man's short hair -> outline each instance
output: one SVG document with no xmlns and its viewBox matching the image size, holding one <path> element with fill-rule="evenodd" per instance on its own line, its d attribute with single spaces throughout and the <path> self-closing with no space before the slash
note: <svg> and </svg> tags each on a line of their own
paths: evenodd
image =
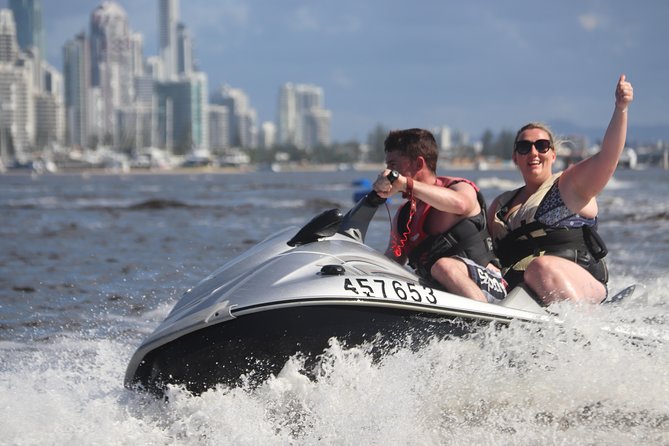
<svg viewBox="0 0 669 446">
<path fill-rule="evenodd" d="M 389 133 L 384 142 L 384 150 L 386 153 L 398 151 L 403 155 L 414 161 L 421 155 L 424 159 L 427 166 L 433 173 L 436 172 L 437 161 L 438 157 L 438 149 L 436 141 L 432 133 L 428 130 L 416 128 L 401 130 L 394 130 Z"/>
</svg>

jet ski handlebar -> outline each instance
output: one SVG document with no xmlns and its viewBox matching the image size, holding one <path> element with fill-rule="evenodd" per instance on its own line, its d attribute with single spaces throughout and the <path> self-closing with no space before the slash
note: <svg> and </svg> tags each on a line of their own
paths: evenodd
<svg viewBox="0 0 669 446">
<path fill-rule="evenodd" d="M 348 212 L 344 217 L 338 231 L 339 233 L 347 235 L 363 243 L 364 241 L 369 224 L 374 216 L 378 207 L 386 202 L 386 199 L 379 196 L 373 189 L 366 195 L 352 208 Z M 399 178 L 399 174 L 396 170 L 392 170 L 386 177 L 391 184 Z"/>
<path fill-rule="evenodd" d="M 291 246 L 296 246 L 317 241 L 322 238 L 330 237 L 336 233 L 343 234 L 363 243 L 369 224 L 374 216 L 378 207 L 386 202 L 386 199 L 381 197 L 373 190 L 360 199 L 343 217 L 340 209 L 333 209 L 327 210 L 314 217 L 304 226 L 299 231 L 288 243 Z M 385 177 L 392 183 L 399 178 L 399 173 L 393 170 Z"/>
</svg>

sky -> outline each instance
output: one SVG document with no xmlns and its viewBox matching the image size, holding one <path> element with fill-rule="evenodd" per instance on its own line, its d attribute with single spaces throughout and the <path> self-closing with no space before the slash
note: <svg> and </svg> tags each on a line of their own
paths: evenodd
<svg viewBox="0 0 669 446">
<path fill-rule="evenodd" d="M 630 126 L 669 126 L 669 0 L 568 0 L 556 1 L 532 0 L 412 0 L 310 0 L 180 0 L 180 18 L 194 37 L 196 55 L 200 69 L 208 74 L 210 91 L 224 84 L 245 90 L 261 121 L 275 121 L 279 87 L 286 82 L 314 84 L 324 88 L 325 108 L 332 110 L 332 137 L 334 141 L 363 140 L 379 124 L 389 129 L 446 126 L 477 139 L 485 131 L 515 130 L 529 121 L 566 121 L 582 127 L 606 127 L 613 110 L 615 84 L 623 72 L 634 86 L 635 98 L 629 113 Z M 48 61 L 62 70 L 62 44 L 89 27 L 90 13 L 102 2 L 97 0 L 43 0 Z M 118 0 L 128 17 L 131 29 L 144 35 L 146 56 L 158 54 L 157 0 Z"/>
</svg>

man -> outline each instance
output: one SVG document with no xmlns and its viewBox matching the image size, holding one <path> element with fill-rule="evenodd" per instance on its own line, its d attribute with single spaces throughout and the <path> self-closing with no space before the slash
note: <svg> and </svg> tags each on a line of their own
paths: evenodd
<svg viewBox="0 0 669 446">
<path fill-rule="evenodd" d="M 436 176 L 438 149 L 434 137 L 429 131 L 415 128 L 390 132 L 384 143 L 387 169 L 379 175 L 372 187 L 380 197 L 387 198 L 400 191 L 407 201 L 398 211 L 393 220 L 389 245 L 386 255 L 403 264 L 408 261 L 418 275 L 429 281 L 436 281 L 449 292 L 484 302 L 500 302 L 506 295 L 506 288 L 499 271 L 493 264 L 496 260 L 492 251 L 492 244 L 486 228 L 486 206 L 483 198 L 475 184 L 466 179 Z"/>
</svg>

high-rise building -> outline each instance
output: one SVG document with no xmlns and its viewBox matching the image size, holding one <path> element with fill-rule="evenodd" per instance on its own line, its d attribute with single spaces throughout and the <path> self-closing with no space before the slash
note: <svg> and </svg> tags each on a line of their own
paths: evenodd
<svg viewBox="0 0 669 446">
<path fill-rule="evenodd" d="M 85 33 L 80 33 L 73 39 L 67 42 L 63 49 L 64 84 L 66 125 L 66 143 L 71 146 L 87 147 L 89 143 L 89 90 L 90 62 L 88 40 Z"/>
<path fill-rule="evenodd" d="M 257 111 L 253 108 L 249 108 L 243 117 L 242 116 L 243 122 L 242 126 L 243 132 L 242 140 L 243 144 L 242 147 L 253 148 L 258 148 L 258 128 L 257 121 L 258 123 Z"/>
<path fill-rule="evenodd" d="M 117 124 L 116 133 L 114 137 L 115 143 L 115 147 L 121 150 L 129 152 L 136 151 L 143 148 L 152 146 L 152 110 L 151 106 L 139 102 L 130 106 L 123 107 L 116 109 L 116 118 Z"/>
<path fill-rule="evenodd" d="M 63 142 L 64 126 L 62 76 L 44 60 L 44 35 L 42 25 L 42 0 L 9 0 L 10 9 L 2 10 L 0 22 L 0 59 L 3 65 L 1 78 L 4 94 L 2 100 L 3 115 L 0 119 L 8 125 L 9 130 L 3 133 L 9 137 L 15 159 L 29 158 L 30 152 L 40 151 L 50 145 Z"/>
<path fill-rule="evenodd" d="M 142 34 L 138 33 L 130 33 L 129 39 L 130 47 L 130 54 L 131 66 L 130 70 L 134 76 L 142 76 L 145 72 L 144 49 L 144 39 Z"/>
<path fill-rule="evenodd" d="M 453 147 L 453 143 L 452 132 L 449 126 L 442 126 L 432 129 L 432 132 L 435 137 L 439 150 L 449 155 Z"/>
<path fill-rule="evenodd" d="M 159 32 L 160 57 L 163 62 L 165 79 L 170 80 L 175 79 L 178 73 L 178 45 L 177 41 L 179 17 L 179 4 L 178 0 L 159 0 L 159 22 L 158 26 Z"/>
<path fill-rule="evenodd" d="M 135 76 L 134 81 L 134 103 L 139 103 L 145 105 L 151 105 L 153 101 L 153 96 L 154 84 L 155 80 L 150 75 L 147 74 Z"/>
<path fill-rule="evenodd" d="M 13 64 L 18 59 L 19 53 L 19 49 L 16 36 L 16 25 L 11 10 L 3 9 L 0 12 L 0 62 Z"/>
<path fill-rule="evenodd" d="M 42 68 L 43 61 L 45 60 L 45 39 L 42 21 L 42 0 L 9 0 L 9 6 L 13 13 L 17 31 L 17 39 L 20 50 L 33 58 L 35 67 L 33 75 L 33 83 L 39 93 L 43 89 L 44 74 Z"/>
<path fill-rule="evenodd" d="M 198 149 L 208 149 L 209 128 L 208 130 L 209 117 L 208 108 L 209 104 L 208 97 L 208 76 L 203 72 L 193 72 L 187 79 L 191 86 L 192 116 L 191 122 L 193 138 L 192 137 L 193 148 Z"/>
<path fill-rule="evenodd" d="M 304 113 L 304 142 L 303 140 L 304 146 L 308 149 L 312 149 L 319 146 L 329 146 L 331 142 L 331 135 L 330 131 L 331 127 L 331 111 L 322 108 L 314 107 Z"/>
<path fill-rule="evenodd" d="M 322 141 L 315 139 L 318 132 L 314 127 L 318 121 L 312 117 L 319 111 L 322 110 L 323 100 L 323 92 L 322 88 L 314 85 L 304 84 L 299 84 L 295 86 L 297 118 L 296 129 L 296 146 L 303 149 L 311 150 Z"/>
<path fill-rule="evenodd" d="M 230 147 L 229 126 L 229 110 L 227 106 L 223 105 L 213 105 L 209 105 L 209 147 L 214 152 L 219 152 Z"/>
<path fill-rule="evenodd" d="M 258 147 L 264 149 L 271 149 L 276 143 L 276 135 L 277 131 L 276 124 L 270 121 L 266 121 L 261 124 L 260 128 L 259 137 L 259 142 Z"/>
<path fill-rule="evenodd" d="M 65 126 L 65 121 L 63 99 L 63 75 L 47 63 L 43 63 L 44 83 L 44 87 L 43 91 L 36 94 L 35 101 L 35 146 L 38 148 L 43 148 L 53 144 L 58 144 L 64 142 Z"/>
<path fill-rule="evenodd" d="M 26 52 L 30 52 L 36 50 L 38 53 L 37 57 L 43 60 L 45 53 L 45 39 L 42 22 L 42 0 L 9 0 L 9 8 L 12 10 L 17 27 L 17 39 L 19 47 Z"/>
<path fill-rule="evenodd" d="M 140 149 L 153 146 L 154 128 L 154 115 L 153 111 L 154 91 L 154 86 L 155 80 L 148 74 L 136 74 L 134 77 L 134 98 L 132 104 L 120 107 L 116 111 L 117 130 L 114 140 L 117 148 L 127 151 L 136 151 Z"/>
<path fill-rule="evenodd" d="M 118 3 L 111 1 L 105 1 L 91 13 L 90 28 L 90 48 L 91 72 L 90 83 L 91 87 L 99 89 L 100 111 L 99 121 L 100 133 L 97 137 L 106 143 L 111 143 L 116 132 L 116 110 L 130 105 L 134 97 L 133 48 L 131 34 L 129 30 L 127 14 Z"/>
<path fill-rule="evenodd" d="M 295 84 L 287 83 L 281 87 L 279 95 L 278 120 L 277 120 L 279 143 L 286 145 L 293 145 L 301 149 L 311 150 L 317 146 L 330 144 L 330 127 L 331 113 L 323 107 L 324 97 L 322 88 L 314 85 L 304 84 Z"/>
<path fill-rule="evenodd" d="M 184 25 L 180 23 L 177 28 L 177 73 L 180 75 L 190 75 L 194 70 L 193 41 L 188 29 Z"/>
<path fill-rule="evenodd" d="M 157 56 L 150 56 L 145 59 L 144 70 L 145 74 L 156 80 L 160 80 L 164 79 L 164 68 L 163 63 L 161 58 Z"/>
<path fill-rule="evenodd" d="M 34 104 L 34 77 L 35 65 L 33 59 L 20 54 L 16 37 L 16 28 L 12 12 L 8 9 L 1 9 L 0 14 L 0 154 L 3 158 L 3 162 L 12 159 L 26 160 L 28 154 L 34 146 L 35 125 Z"/>
<path fill-rule="evenodd" d="M 159 0 L 158 28 L 159 32 L 159 54 L 160 64 L 153 63 L 152 69 L 154 77 L 160 80 L 156 85 L 157 102 L 156 115 L 156 133 L 158 144 L 177 154 L 182 154 L 195 149 L 207 149 L 210 141 L 209 128 L 210 118 L 208 109 L 207 82 L 206 74 L 194 70 L 192 40 L 185 25 L 179 23 L 179 0 Z"/>
<path fill-rule="evenodd" d="M 230 145 L 234 147 L 239 147 L 248 148 L 257 146 L 257 113 L 250 105 L 248 95 L 241 89 L 224 85 L 217 91 L 212 94 L 210 98 L 210 103 L 227 106 L 229 111 L 229 120 L 230 118 L 229 131 Z"/>
<path fill-rule="evenodd" d="M 295 144 L 296 136 L 297 113 L 295 89 L 292 83 L 287 83 L 280 86 L 278 106 L 277 127 L 277 134 L 278 142 L 283 145 L 291 145 Z"/>
<path fill-rule="evenodd" d="M 196 149 L 207 149 L 209 134 L 208 128 L 209 118 L 207 96 L 207 77 L 205 73 L 193 73 L 190 77 L 174 81 L 157 82 L 155 86 L 156 102 L 156 141 L 158 146 L 176 154 L 185 154 Z"/>
</svg>

